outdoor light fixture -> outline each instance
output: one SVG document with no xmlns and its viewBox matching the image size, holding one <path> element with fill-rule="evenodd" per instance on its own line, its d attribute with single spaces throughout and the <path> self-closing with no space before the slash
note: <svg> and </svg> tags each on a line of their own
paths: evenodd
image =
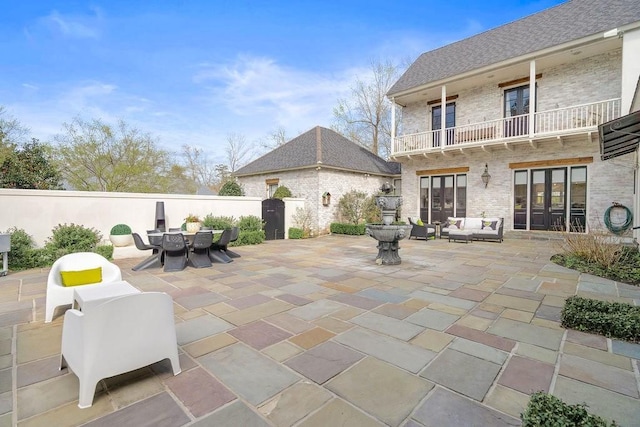
<svg viewBox="0 0 640 427">
<path fill-rule="evenodd" d="M 486 188 L 491 177 L 491 176 L 488 171 L 488 166 L 489 165 L 485 164 L 485 168 L 483 173 L 481 176 L 482 181 L 485 185 L 485 189 Z"/>
</svg>

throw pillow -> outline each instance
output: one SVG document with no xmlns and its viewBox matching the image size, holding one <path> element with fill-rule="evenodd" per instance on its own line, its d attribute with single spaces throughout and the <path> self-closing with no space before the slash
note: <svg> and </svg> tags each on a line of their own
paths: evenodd
<svg viewBox="0 0 640 427">
<path fill-rule="evenodd" d="M 450 218 L 449 221 L 449 228 L 459 229 L 462 221 L 461 220 L 457 220 Z"/>
<path fill-rule="evenodd" d="M 497 222 L 498 221 L 487 221 L 483 220 L 483 229 L 487 229 L 496 230 Z"/>
<path fill-rule="evenodd" d="M 418 218 L 417 223 L 416 221 L 417 225 L 422 226 L 424 226 L 424 224 L 422 220 L 420 219 L 422 218 Z"/>
<path fill-rule="evenodd" d="M 60 271 L 63 286 L 67 287 L 72 286 L 84 285 L 98 283 L 102 281 L 102 267 L 96 267 L 98 268 L 76 271 Z"/>
</svg>

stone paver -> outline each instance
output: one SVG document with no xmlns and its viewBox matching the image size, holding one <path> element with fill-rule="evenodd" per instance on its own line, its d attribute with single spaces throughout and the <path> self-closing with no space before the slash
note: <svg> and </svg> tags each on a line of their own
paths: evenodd
<svg viewBox="0 0 640 427">
<path fill-rule="evenodd" d="M 434 385 L 430 382 L 422 379 L 378 360 L 371 358 L 366 358 L 352 368 L 328 382 L 326 387 L 345 399 L 391 426 L 398 426 L 409 414 Z"/>
<path fill-rule="evenodd" d="M 441 385 L 442 385 L 478 401 L 482 400 L 493 383 L 500 369 L 501 365 L 456 351 L 450 349 L 446 349 L 423 371 L 419 375 Z"/>
<path fill-rule="evenodd" d="M 365 356 L 360 353 L 338 344 L 331 342 L 327 342 L 301 354 L 286 362 L 285 364 L 296 371 L 319 384 L 321 384 L 343 371 Z"/>
<path fill-rule="evenodd" d="M 365 236 L 326 236 L 302 241 L 271 241 L 241 248 L 242 257 L 231 263 L 167 274 L 160 269 L 130 270 L 141 258 L 116 259 L 124 278 L 143 291 L 165 291 L 173 297 L 182 373 L 174 377 L 167 360 L 99 382 L 91 409 L 77 408 L 78 380 L 75 374 L 58 369 L 64 308 L 59 309 L 53 323 L 43 324 L 47 268 L 12 273 L 0 279 L 0 426 L 44 426 L 117 425 L 324 426 L 329 425 L 418 427 L 454 425 L 487 426 L 516 425 L 532 389 L 547 389 L 569 403 L 587 402 L 590 412 L 635 427 L 640 416 L 639 367 L 640 345 L 561 328 L 558 320 L 565 298 L 578 292 L 591 297 L 640 301 L 640 288 L 589 276 L 549 263 L 549 258 L 557 250 L 553 242 L 506 239 L 502 244 L 475 242 L 469 245 L 451 245 L 445 240 L 402 242 L 402 265 L 384 266 L 375 265 L 376 243 Z"/>
<path fill-rule="evenodd" d="M 500 413 L 476 402 L 470 400 L 438 387 L 435 391 L 416 411 L 412 417 L 421 423 L 425 426 L 458 426 L 481 427 L 490 426 L 494 427 L 511 426 L 520 426 L 520 420 Z"/>
</svg>

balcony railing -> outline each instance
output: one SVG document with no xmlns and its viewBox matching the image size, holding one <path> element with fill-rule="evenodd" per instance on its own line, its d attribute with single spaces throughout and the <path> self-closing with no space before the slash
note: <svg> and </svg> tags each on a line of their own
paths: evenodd
<svg viewBox="0 0 640 427">
<path fill-rule="evenodd" d="M 598 125 L 620 117 L 620 98 L 538 112 L 534 114 L 533 135 L 530 134 L 529 124 L 530 118 L 529 114 L 497 119 L 483 122 L 447 128 L 442 136 L 441 130 L 435 130 L 399 136 L 394 139 L 393 148 L 393 154 L 402 154 L 414 152 L 425 152 L 443 150 L 451 148 L 462 148 L 466 146 L 483 145 L 508 141 L 574 133 L 594 128 Z"/>
</svg>

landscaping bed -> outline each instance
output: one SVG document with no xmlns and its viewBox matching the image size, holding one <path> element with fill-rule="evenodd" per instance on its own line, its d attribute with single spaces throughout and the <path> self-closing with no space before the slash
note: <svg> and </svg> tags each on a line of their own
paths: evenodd
<svg viewBox="0 0 640 427">
<path fill-rule="evenodd" d="M 562 311 L 561 322 L 563 327 L 591 333 L 600 334 L 610 338 L 615 338 L 637 343 L 640 342 L 640 307 L 624 303 L 603 301 L 573 296 L 566 300 Z"/>
<path fill-rule="evenodd" d="M 600 417 L 588 413 L 584 404 L 571 405 L 567 404 L 560 399 L 552 395 L 541 392 L 536 392 L 531 397 L 527 407 L 521 415 L 522 427 L 541 427 L 545 426 L 554 427 L 563 426 L 570 427 L 574 426 L 595 427 L 611 427 L 619 425 L 614 421 L 610 423 Z"/>
</svg>

